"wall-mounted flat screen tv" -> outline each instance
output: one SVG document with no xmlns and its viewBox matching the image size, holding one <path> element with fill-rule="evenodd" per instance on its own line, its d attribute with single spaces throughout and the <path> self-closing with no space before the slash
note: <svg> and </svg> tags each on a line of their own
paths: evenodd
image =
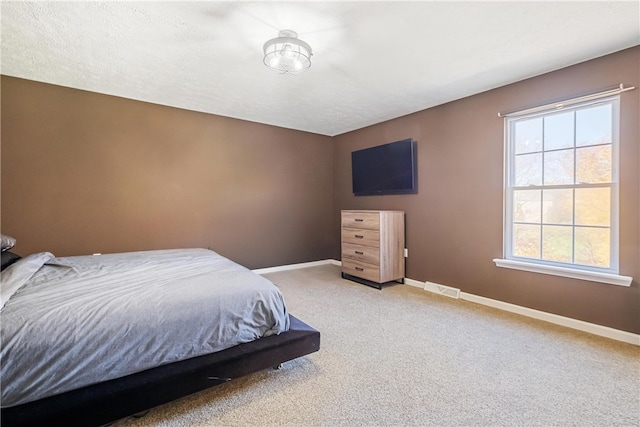
<svg viewBox="0 0 640 427">
<path fill-rule="evenodd" d="M 417 192 L 416 181 L 416 143 L 410 138 L 399 141 L 352 152 L 352 174 L 353 192 L 355 196 L 398 194 L 408 194 Z"/>
</svg>

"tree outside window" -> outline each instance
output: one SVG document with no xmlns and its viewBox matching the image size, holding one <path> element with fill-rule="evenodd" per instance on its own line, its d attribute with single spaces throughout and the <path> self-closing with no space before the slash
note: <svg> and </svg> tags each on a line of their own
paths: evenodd
<svg viewBox="0 0 640 427">
<path fill-rule="evenodd" d="M 618 96 L 594 102 L 575 105 L 570 108 L 507 118 L 507 199 L 505 253 L 508 258 L 570 267 L 617 271 L 617 167 L 615 155 L 617 148 Z"/>
</svg>

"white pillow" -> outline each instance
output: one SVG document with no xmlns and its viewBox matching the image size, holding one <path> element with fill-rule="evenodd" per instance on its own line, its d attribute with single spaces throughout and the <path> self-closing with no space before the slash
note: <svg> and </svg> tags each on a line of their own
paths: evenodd
<svg viewBox="0 0 640 427">
<path fill-rule="evenodd" d="M 4 235 L 5 234 L 0 234 L 0 241 L 1 251 L 3 252 L 9 249 L 13 248 L 16 243 L 16 239 L 10 236 Z"/>
<path fill-rule="evenodd" d="M 0 276 L 0 309 L 2 309 L 11 296 L 22 286 L 47 262 L 53 259 L 54 255 L 48 252 L 42 252 L 40 253 L 32 254 L 20 260 L 6 268 Z"/>
</svg>

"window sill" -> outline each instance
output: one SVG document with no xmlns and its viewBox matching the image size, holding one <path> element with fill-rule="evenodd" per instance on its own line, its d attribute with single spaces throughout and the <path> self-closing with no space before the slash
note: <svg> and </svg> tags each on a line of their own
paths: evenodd
<svg viewBox="0 0 640 427">
<path fill-rule="evenodd" d="M 564 277 L 603 283 L 629 287 L 633 279 L 632 277 L 613 274 L 567 268 L 554 266 L 544 265 L 506 259 L 493 259 L 494 263 L 499 267 L 514 269 L 544 274 L 554 275 Z"/>
</svg>

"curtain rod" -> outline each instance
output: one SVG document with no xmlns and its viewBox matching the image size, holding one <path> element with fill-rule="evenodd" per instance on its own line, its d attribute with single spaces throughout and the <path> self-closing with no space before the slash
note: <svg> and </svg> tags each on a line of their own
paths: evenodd
<svg viewBox="0 0 640 427">
<path fill-rule="evenodd" d="M 570 105 L 614 95 L 631 90 L 635 89 L 635 87 L 624 87 L 624 84 L 620 83 L 621 84 L 594 92 L 585 93 L 569 98 L 563 98 L 560 100 L 554 101 L 550 101 L 545 104 L 522 108 L 505 112 L 499 112 L 497 117 L 502 117 L 517 116 L 552 109 L 550 108 L 561 109 Z"/>
</svg>

